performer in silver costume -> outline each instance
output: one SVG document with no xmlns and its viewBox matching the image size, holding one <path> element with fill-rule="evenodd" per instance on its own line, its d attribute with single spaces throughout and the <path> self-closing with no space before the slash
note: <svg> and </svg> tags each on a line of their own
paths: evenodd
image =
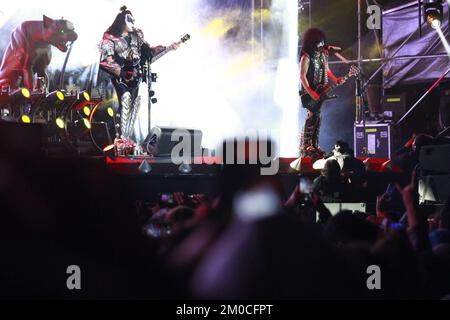
<svg viewBox="0 0 450 320">
<path fill-rule="evenodd" d="M 109 74 L 119 100 L 119 107 L 120 123 L 116 125 L 117 136 L 115 142 L 117 152 L 122 155 L 132 154 L 136 145 L 132 139 L 134 126 L 140 108 L 139 86 L 143 77 L 142 72 L 142 66 L 153 57 L 158 54 L 167 49 L 167 47 L 161 46 L 151 47 L 144 39 L 143 31 L 134 27 L 135 20 L 131 12 L 124 5 L 119 13 L 116 17 L 113 23 L 104 34 L 101 46 L 101 55 L 100 68 Z M 168 47 L 173 50 L 177 49 L 178 45 L 175 43 Z"/>
</svg>

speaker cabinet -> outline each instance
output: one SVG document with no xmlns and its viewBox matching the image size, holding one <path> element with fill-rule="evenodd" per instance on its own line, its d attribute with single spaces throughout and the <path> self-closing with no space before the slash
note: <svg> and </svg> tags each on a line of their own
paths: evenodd
<svg viewBox="0 0 450 320">
<path fill-rule="evenodd" d="M 386 159 L 390 159 L 392 154 L 400 145 L 399 135 L 395 133 L 394 127 L 388 124 L 366 124 L 364 133 L 363 125 L 356 124 L 354 128 L 354 140 L 355 156 L 358 157 L 381 158 Z"/>
<path fill-rule="evenodd" d="M 202 156 L 202 150 L 201 144 L 202 140 L 202 132 L 199 130 L 182 128 L 168 127 L 154 127 L 148 136 L 144 141 L 142 145 L 143 150 L 149 154 L 154 156 L 165 157 L 170 157 L 174 147 L 182 143 L 190 148 L 182 149 L 185 151 L 190 153 L 190 156 Z M 186 156 L 183 151 L 179 156 Z"/>
<path fill-rule="evenodd" d="M 423 169 L 436 172 L 445 173 L 450 173 L 450 144 L 446 144 L 444 145 L 440 145 L 426 146 L 421 149 L 420 158 L 420 164 Z"/>
<path fill-rule="evenodd" d="M 387 119 L 389 119 L 393 121 L 398 121 L 406 112 L 407 99 L 406 94 L 400 94 L 398 95 L 394 95 L 384 96 L 383 99 L 382 104 L 384 115 Z"/>
</svg>

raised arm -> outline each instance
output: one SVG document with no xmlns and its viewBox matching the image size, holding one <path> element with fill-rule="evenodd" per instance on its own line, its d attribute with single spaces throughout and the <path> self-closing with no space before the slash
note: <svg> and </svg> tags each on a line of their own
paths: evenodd
<svg viewBox="0 0 450 320">
<path fill-rule="evenodd" d="M 326 67 L 327 77 L 337 84 L 341 84 L 345 82 L 345 79 L 341 77 L 336 76 L 331 70 L 329 67 L 328 59 L 327 58 L 325 63 Z"/>
<path fill-rule="evenodd" d="M 154 46 L 152 47 L 144 38 L 144 34 L 142 30 L 140 29 L 136 29 L 136 33 L 139 39 L 141 47 L 147 48 L 150 50 L 151 54 L 152 58 L 153 57 L 166 50 L 168 47 L 160 45 L 158 46 Z"/>
</svg>

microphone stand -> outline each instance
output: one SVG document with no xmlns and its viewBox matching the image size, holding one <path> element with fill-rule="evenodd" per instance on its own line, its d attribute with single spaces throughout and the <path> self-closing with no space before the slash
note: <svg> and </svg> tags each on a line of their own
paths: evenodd
<svg viewBox="0 0 450 320">
<path fill-rule="evenodd" d="M 356 113 L 357 111 L 356 121 L 361 123 L 360 119 L 362 120 L 363 128 L 363 147 L 362 154 L 367 156 L 368 150 L 367 146 L 366 127 L 366 117 L 364 103 L 364 97 L 365 89 L 367 84 L 368 83 L 364 84 L 364 73 L 360 69 L 356 81 L 356 90 L 357 106 Z M 341 55 L 340 53 L 333 50 L 330 50 L 337 58 L 346 64 L 350 64 L 350 61 Z"/>
<path fill-rule="evenodd" d="M 363 127 L 363 143 L 362 156 L 366 156 L 368 152 L 367 142 L 366 131 L 366 115 L 364 103 L 364 97 L 365 87 L 363 83 L 363 74 L 359 73 L 356 80 L 356 95 L 358 103 L 358 109 L 360 114 L 359 117 L 361 118 Z"/>
<path fill-rule="evenodd" d="M 155 97 L 154 99 L 155 93 L 152 89 L 152 83 L 157 81 L 157 74 L 152 72 L 151 66 L 152 62 L 152 58 L 150 57 L 147 61 L 146 65 L 145 80 L 147 84 L 148 94 L 148 131 L 147 136 L 148 138 L 150 134 L 152 129 L 151 114 L 152 104 L 157 102 L 157 100 Z M 148 143 L 147 143 L 145 147 L 145 150 L 149 151 L 147 147 Z M 149 155 L 153 156 L 153 153 Z"/>
<path fill-rule="evenodd" d="M 152 75 L 151 68 L 151 58 L 149 58 L 147 62 L 147 73 L 146 73 L 148 92 L 148 134 L 146 135 L 149 135 L 151 131 L 151 110 L 152 104 L 151 100 L 152 96 L 152 78 L 151 73 Z"/>
</svg>

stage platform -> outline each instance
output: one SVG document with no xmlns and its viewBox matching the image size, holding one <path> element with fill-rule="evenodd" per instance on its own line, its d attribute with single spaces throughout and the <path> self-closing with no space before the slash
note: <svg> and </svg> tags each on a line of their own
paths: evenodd
<svg viewBox="0 0 450 320">
<path fill-rule="evenodd" d="M 203 193 L 209 196 L 217 195 L 217 188 L 222 168 L 221 162 L 216 158 L 199 158 L 193 159 L 194 164 L 190 164 L 190 172 L 180 172 L 180 165 L 173 164 L 169 157 L 165 158 L 138 156 L 128 157 L 105 157 L 107 171 L 120 179 L 135 196 L 139 199 L 148 198 L 155 194 L 160 193 L 183 192 L 187 194 Z M 366 165 L 369 183 L 368 192 L 371 196 L 371 200 L 375 202 L 376 196 L 384 191 L 389 181 L 397 180 L 399 176 L 399 169 L 391 165 L 388 159 L 367 159 L 362 159 Z M 320 175 L 320 170 L 313 169 L 313 162 L 311 158 L 302 158 L 301 171 L 296 171 L 289 166 L 297 158 L 278 158 L 279 168 L 277 176 L 281 181 L 286 195 L 290 194 L 298 183 L 300 174 L 314 178 Z M 149 165 L 150 171 L 144 173 L 140 168 L 145 160 Z"/>
</svg>

